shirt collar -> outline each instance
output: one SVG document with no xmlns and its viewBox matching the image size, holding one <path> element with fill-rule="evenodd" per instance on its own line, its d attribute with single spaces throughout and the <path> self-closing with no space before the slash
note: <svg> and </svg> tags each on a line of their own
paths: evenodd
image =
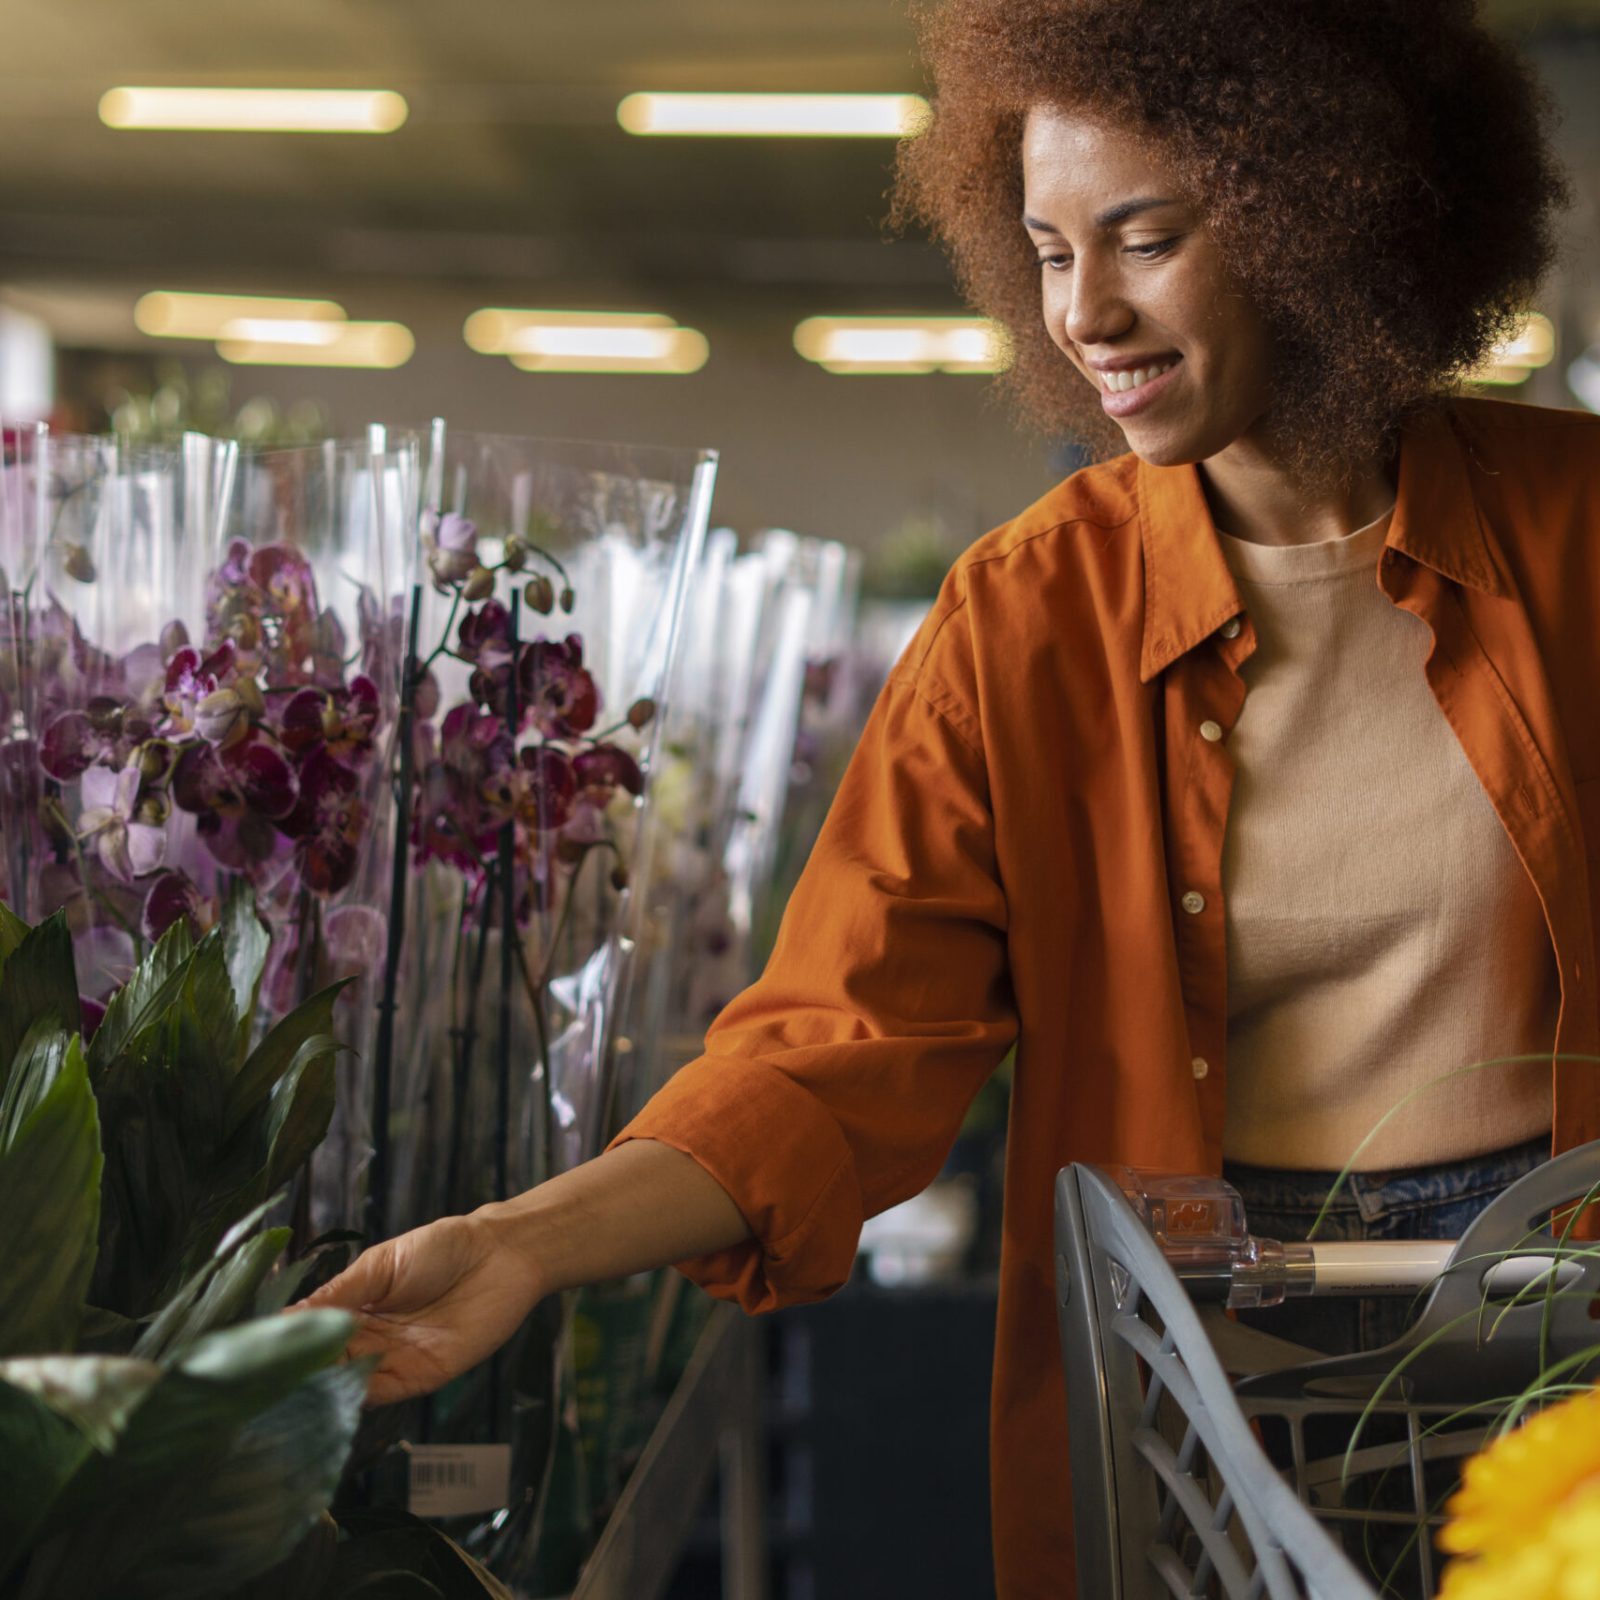
<svg viewBox="0 0 1600 1600">
<path fill-rule="evenodd" d="M 1215 531 L 1195 465 L 1161 467 L 1138 461 L 1137 484 L 1145 577 L 1145 614 L 1140 666 L 1141 682 L 1148 682 L 1244 608 Z M 1402 428 L 1397 501 L 1385 544 L 1461 585 L 1501 598 L 1511 594 L 1501 555 L 1470 484 L 1468 460 L 1453 412 L 1440 408 L 1413 417 Z"/>
</svg>

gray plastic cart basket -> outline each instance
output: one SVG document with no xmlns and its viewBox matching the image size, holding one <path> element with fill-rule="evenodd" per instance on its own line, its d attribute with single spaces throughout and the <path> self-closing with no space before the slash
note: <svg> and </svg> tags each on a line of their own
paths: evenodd
<svg viewBox="0 0 1600 1600">
<path fill-rule="evenodd" d="M 1567 1153 L 1527 1174 L 1487 1207 L 1461 1241 L 1434 1246 L 1436 1263 L 1420 1279 L 1414 1261 L 1390 1274 L 1391 1247 L 1359 1245 L 1282 1247 L 1247 1237 L 1237 1195 L 1219 1182 L 1075 1165 L 1058 1174 L 1056 1198 L 1057 1297 L 1068 1396 L 1079 1596 L 1084 1600 L 1225 1596 L 1227 1600 L 1372 1600 L 1377 1594 L 1432 1597 L 1438 1582 L 1432 1535 L 1463 1458 L 1476 1450 L 1516 1396 L 1555 1360 L 1575 1359 L 1564 1380 L 1584 1384 L 1600 1376 L 1600 1253 L 1550 1232 L 1550 1218 L 1600 1189 L 1599 1141 Z M 1381 1350 L 1327 1358 L 1228 1319 L 1224 1305 L 1270 1303 L 1284 1293 L 1413 1292 L 1429 1283 L 1421 1311 L 1401 1339 Z M 1185 1228 L 1220 1196 L 1235 1207 L 1234 1260 L 1186 1248 Z"/>
</svg>

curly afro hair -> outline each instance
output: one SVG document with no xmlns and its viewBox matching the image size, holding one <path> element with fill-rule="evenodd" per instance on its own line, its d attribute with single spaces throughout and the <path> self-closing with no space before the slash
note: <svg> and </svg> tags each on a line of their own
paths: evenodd
<svg viewBox="0 0 1600 1600">
<path fill-rule="evenodd" d="M 1275 335 L 1273 428 L 1287 465 L 1309 480 L 1340 479 L 1359 455 L 1391 440 L 1402 417 L 1444 398 L 1522 314 L 1555 254 L 1556 216 L 1571 194 L 1547 136 L 1551 103 L 1512 49 L 1479 25 L 1473 0 L 951 0 L 915 9 L 935 93 L 932 125 L 899 148 L 891 221 L 925 224 L 950 252 L 963 294 L 1008 331 L 1015 359 L 1000 384 L 1042 432 L 1074 438 L 1100 459 L 1127 449 L 1122 436 L 1041 325 L 1037 255 L 1022 229 L 1021 131 L 1029 107 L 1043 104 L 1096 116 L 1136 133 L 1200 208 L 1223 258 Z"/>
</svg>

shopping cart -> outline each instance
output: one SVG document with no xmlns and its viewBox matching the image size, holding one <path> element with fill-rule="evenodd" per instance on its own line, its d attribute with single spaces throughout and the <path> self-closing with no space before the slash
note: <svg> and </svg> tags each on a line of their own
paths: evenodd
<svg viewBox="0 0 1600 1600">
<path fill-rule="evenodd" d="M 1581 1384 L 1600 1378 L 1600 1253 L 1562 1236 L 1572 1209 L 1600 1190 L 1600 1141 L 1543 1164 L 1504 1191 L 1457 1242 L 1294 1244 L 1252 1239 L 1238 1194 L 1222 1181 L 1075 1164 L 1058 1174 L 1056 1200 L 1057 1300 L 1068 1396 L 1080 1600 L 1149 1600 L 1162 1596 L 1225 1596 L 1227 1600 L 1372 1600 L 1376 1594 L 1429 1598 L 1438 1585 L 1432 1536 L 1463 1459 L 1478 1448 L 1515 1398 L 1555 1361 L 1573 1359 L 1561 1381 Z M 1227 1318 L 1226 1308 L 1269 1305 L 1302 1294 L 1425 1294 L 1419 1313 L 1400 1340 L 1378 1351 L 1329 1357 Z"/>
</svg>

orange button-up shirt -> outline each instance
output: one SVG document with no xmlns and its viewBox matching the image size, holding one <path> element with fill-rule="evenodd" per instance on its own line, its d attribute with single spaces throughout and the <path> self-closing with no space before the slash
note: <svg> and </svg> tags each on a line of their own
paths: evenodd
<svg viewBox="0 0 1600 1600">
<path fill-rule="evenodd" d="M 1234 768 L 1226 741 L 1202 737 L 1203 722 L 1232 729 L 1246 695 L 1239 668 L 1257 646 L 1193 467 L 1155 468 L 1130 455 L 1078 473 L 966 552 L 881 694 L 788 911 L 766 972 L 713 1023 L 703 1055 L 674 1077 L 619 1138 L 654 1138 L 691 1155 L 730 1193 L 755 1234 L 745 1246 L 680 1265 L 703 1288 L 754 1313 L 826 1296 L 847 1282 L 862 1220 L 917 1193 L 936 1176 L 980 1083 L 1016 1041 L 992 1413 L 993 1524 L 1000 1600 L 1053 1600 L 1074 1590 L 1065 1398 L 1053 1292 L 1053 1177 L 1072 1160 L 1218 1173 L 1228 1078 L 1222 851 Z M 1409 425 L 1402 434 L 1397 507 L 1374 581 L 1434 633 L 1425 677 L 1538 891 L 1559 971 L 1558 1055 L 1600 1050 L 1594 967 L 1600 832 L 1600 416 L 1462 399 Z M 1600 1137 L 1600 1080 L 1591 1061 L 1553 1062 L 1556 1149 Z"/>
</svg>

